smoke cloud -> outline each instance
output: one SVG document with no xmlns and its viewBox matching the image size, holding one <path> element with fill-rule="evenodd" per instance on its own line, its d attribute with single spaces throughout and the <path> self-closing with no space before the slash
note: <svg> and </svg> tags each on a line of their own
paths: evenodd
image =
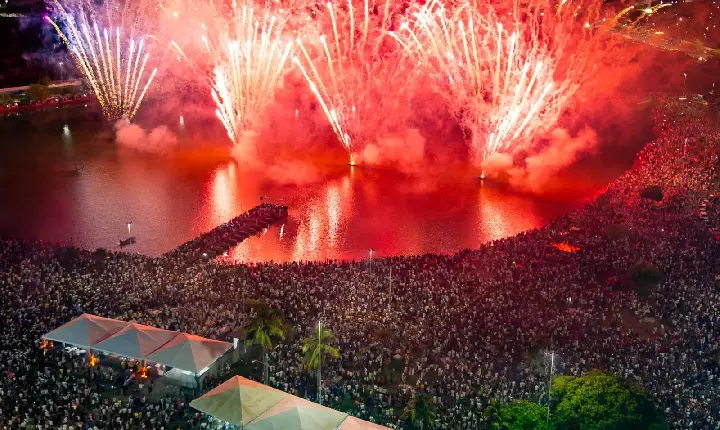
<svg viewBox="0 0 720 430">
<path fill-rule="evenodd" d="M 370 166 L 393 167 L 404 174 L 413 174 L 422 169 L 425 152 L 425 139 L 417 129 L 412 128 L 407 130 L 404 134 L 398 134 L 378 139 L 377 143 L 371 143 L 366 146 L 359 157 L 359 162 Z"/>
<path fill-rule="evenodd" d="M 121 119 L 114 124 L 116 141 L 120 146 L 146 152 L 159 154 L 168 152 L 174 149 L 178 143 L 177 137 L 169 130 L 167 126 L 159 126 L 154 128 L 148 132 L 137 124 L 130 123 L 123 119 Z"/>
<path fill-rule="evenodd" d="M 540 193 L 548 188 L 550 183 L 560 171 L 574 163 L 581 154 L 594 152 L 598 145 L 598 136 L 592 128 L 587 126 L 574 137 L 568 130 L 559 128 L 553 131 L 545 144 L 540 147 L 537 152 L 526 156 L 522 162 L 517 164 L 511 155 L 499 153 L 494 154 L 487 158 L 482 165 L 483 171 L 488 177 L 506 180 L 514 187 L 527 192 Z"/>
</svg>

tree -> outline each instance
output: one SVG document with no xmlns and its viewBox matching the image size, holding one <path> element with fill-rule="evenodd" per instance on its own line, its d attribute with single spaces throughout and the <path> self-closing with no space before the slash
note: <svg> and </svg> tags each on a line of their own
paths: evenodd
<svg viewBox="0 0 720 430">
<path fill-rule="evenodd" d="M 437 414 L 430 403 L 429 397 L 427 394 L 420 392 L 416 392 L 413 398 L 406 407 L 403 415 L 410 429 L 429 429 L 433 427 Z"/>
<path fill-rule="evenodd" d="M 246 347 L 255 344 L 259 345 L 262 349 L 263 363 L 263 376 L 264 384 L 268 384 L 269 375 L 268 350 L 273 347 L 272 338 L 285 339 L 285 330 L 283 318 L 279 311 L 265 306 L 258 309 L 255 317 L 246 328 L 245 337 L 245 343 Z"/>
<path fill-rule="evenodd" d="M 639 297 L 643 299 L 647 298 L 656 286 L 664 280 L 664 275 L 656 266 L 646 263 L 638 263 L 630 269 L 630 277 L 637 293 Z"/>
<path fill-rule="evenodd" d="M 0 107 L 4 107 L 13 103 L 14 103 L 14 98 L 9 94 L 4 92 L 0 92 Z"/>
<path fill-rule="evenodd" d="M 662 201 L 663 197 L 664 197 L 663 192 L 661 187 L 657 185 L 651 185 L 641 189 L 639 193 L 640 197 L 656 201 Z"/>
<path fill-rule="evenodd" d="M 538 403 L 526 401 L 518 401 L 507 404 L 503 404 L 495 402 L 488 408 L 490 427 L 495 430 L 548 430 L 550 427 L 547 422 L 547 408 Z"/>
<path fill-rule="evenodd" d="M 334 358 L 339 358 L 339 350 L 329 344 L 337 342 L 331 331 L 322 328 L 321 322 L 319 320 L 315 335 L 304 340 L 302 350 L 304 354 L 304 362 L 309 370 L 317 369 L 317 399 L 318 403 L 322 404 L 321 391 L 322 383 L 321 372 L 321 368 L 324 356 L 328 355 Z"/>
<path fill-rule="evenodd" d="M 618 429 L 661 429 L 666 428 L 664 417 L 655 409 L 642 388 L 626 383 L 611 375 L 595 371 L 581 377 L 563 376 L 555 378 L 551 398 L 551 417 L 553 426 L 557 429 L 601 429 L 605 430 Z"/>
<path fill-rule="evenodd" d="M 613 240 L 624 238 L 628 236 L 631 230 L 631 225 L 624 223 L 616 223 L 614 224 L 608 224 L 603 227 L 603 232 L 606 237 Z"/>
<path fill-rule="evenodd" d="M 48 88 L 46 85 L 38 84 L 31 84 L 26 92 L 27 97 L 32 101 L 35 102 L 44 100 L 51 96 Z"/>
</svg>

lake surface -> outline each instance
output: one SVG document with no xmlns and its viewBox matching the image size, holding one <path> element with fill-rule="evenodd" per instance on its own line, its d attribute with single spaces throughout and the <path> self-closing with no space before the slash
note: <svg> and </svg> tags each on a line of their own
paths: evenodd
<svg viewBox="0 0 720 430">
<path fill-rule="evenodd" d="M 138 242 L 124 250 L 155 256 L 165 252 L 258 204 L 260 197 L 289 205 L 289 221 L 243 243 L 231 251 L 231 258 L 245 262 L 365 258 L 372 247 L 376 256 L 430 252 L 449 253 L 534 228 L 577 207 L 592 189 L 571 198 L 549 199 L 516 193 L 492 182 L 480 181 L 465 173 L 441 177 L 410 177 L 386 171 L 339 165 L 324 173 L 316 183 L 303 185 L 278 184 L 257 172 L 247 171 L 226 157 L 208 156 L 200 150 L 161 156 L 120 148 L 113 142 L 111 131 L 99 121 L 91 106 L 31 113 L 0 119 L 0 235 L 64 243 L 90 249 L 101 247 L 116 251 L 119 240 L 128 237 L 127 222 L 132 222 L 132 234 Z M 623 162 L 605 164 L 598 181 L 605 181 L 629 165 L 634 148 Z"/>
</svg>

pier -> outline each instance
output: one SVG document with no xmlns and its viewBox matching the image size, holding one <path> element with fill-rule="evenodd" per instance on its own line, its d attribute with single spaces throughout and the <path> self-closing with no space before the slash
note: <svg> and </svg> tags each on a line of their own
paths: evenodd
<svg viewBox="0 0 720 430">
<path fill-rule="evenodd" d="M 288 206 L 266 203 L 262 203 L 246 212 L 218 226 L 212 230 L 202 234 L 167 253 L 164 255 L 175 257 L 181 256 L 188 260 L 195 261 L 201 259 L 212 259 L 224 253 L 241 242 L 263 230 L 286 219 L 288 214 Z"/>
</svg>

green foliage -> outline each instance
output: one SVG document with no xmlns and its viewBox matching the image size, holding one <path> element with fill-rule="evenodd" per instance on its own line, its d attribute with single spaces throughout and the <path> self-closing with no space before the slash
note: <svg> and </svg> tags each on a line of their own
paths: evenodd
<svg viewBox="0 0 720 430">
<path fill-rule="evenodd" d="M 261 347 L 263 354 L 263 376 L 264 382 L 267 386 L 269 380 L 268 369 L 268 350 L 273 347 L 273 338 L 285 340 L 285 324 L 282 315 L 278 310 L 270 308 L 266 306 L 262 306 L 257 309 L 255 317 L 247 327 L 245 333 L 245 345 L 247 347 L 255 343 Z"/>
<path fill-rule="evenodd" d="M 246 347 L 255 344 L 259 345 L 265 350 L 273 347 L 272 338 L 285 339 L 285 328 L 283 318 L 278 310 L 265 307 L 259 308 L 256 316 L 246 328 L 245 339 Z"/>
<path fill-rule="evenodd" d="M 330 356 L 334 358 L 339 358 L 339 350 L 329 344 L 338 342 L 330 330 L 321 328 L 315 331 L 315 335 L 304 339 L 302 349 L 304 356 L 303 362 L 309 370 L 317 369 L 319 364 L 325 361 L 325 356 Z"/>
<path fill-rule="evenodd" d="M 50 93 L 46 85 L 38 84 L 31 84 L 26 92 L 26 96 L 33 102 L 40 101 L 44 100 L 50 97 Z"/>
<path fill-rule="evenodd" d="M 656 266 L 646 263 L 638 263 L 630 269 L 630 277 L 637 293 L 639 297 L 644 299 L 648 297 L 657 285 L 664 280 L 664 275 Z"/>
<path fill-rule="evenodd" d="M 0 96 L 0 107 L 3 107 L 8 105 L 14 103 L 14 98 L 9 94 L 1 91 Z"/>
<path fill-rule="evenodd" d="M 418 391 L 406 407 L 403 416 L 408 426 L 402 428 L 417 429 L 432 429 L 436 419 L 437 414 L 430 402 L 429 396 L 426 394 Z"/>
<path fill-rule="evenodd" d="M 548 430 L 551 428 L 548 424 L 547 419 L 547 408 L 535 402 L 523 401 L 517 401 L 507 404 L 493 403 L 489 408 L 489 414 L 490 428 L 497 430 Z"/>
<path fill-rule="evenodd" d="M 627 429 L 662 429 L 666 427 L 665 421 L 661 414 L 656 410 L 641 388 L 624 383 L 615 377 L 601 372 L 592 372 L 582 377 L 561 376 L 554 379 L 551 400 L 551 418 L 554 429 L 577 429 L 581 430 L 590 429 L 616 430 Z"/>
<path fill-rule="evenodd" d="M 639 195 L 643 198 L 649 199 L 655 201 L 662 201 L 663 197 L 664 197 L 663 192 L 661 187 L 657 185 L 650 185 L 640 190 Z"/>
</svg>

